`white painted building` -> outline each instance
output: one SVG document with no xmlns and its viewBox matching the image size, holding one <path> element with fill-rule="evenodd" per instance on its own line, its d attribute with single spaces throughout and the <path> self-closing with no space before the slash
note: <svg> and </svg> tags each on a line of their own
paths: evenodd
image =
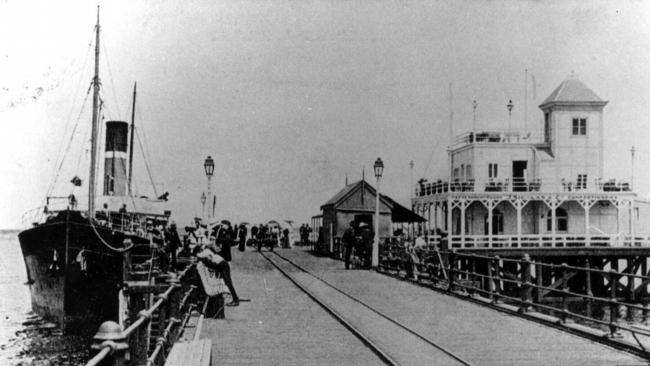
<svg viewBox="0 0 650 366">
<path fill-rule="evenodd" d="M 492 131 L 478 130 L 467 132 L 454 138 L 448 150 L 449 176 L 431 181 L 421 180 L 416 187 L 416 195 L 412 202 L 415 211 L 429 219 L 426 228 L 430 234 L 439 231 L 450 234 L 451 247 L 460 248 L 526 248 L 598 246 L 636 246 L 650 243 L 646 234 L 650 232 L 650 205 L 633 192 L 631 182 L 604 176 L 604 125 L 603 110 L 607 103 L 580 81 L 571 78 L 561 83 L 539 107 L 544 115 L 542 124 L 531 126 L 528 131 L 514 130 Z M 451 215 L 447 214 L 451 206 Z"/>
</svg>

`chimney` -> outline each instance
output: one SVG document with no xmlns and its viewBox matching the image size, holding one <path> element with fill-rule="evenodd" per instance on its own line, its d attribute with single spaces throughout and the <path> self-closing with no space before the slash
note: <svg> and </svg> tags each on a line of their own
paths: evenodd
<svg viewBox="0 0 650 366">
<path fill-rule="evenodd" d="M 104 173 L 104 187 L 103 194 L 106 196 L 126 196 L 127 176 L 127 148 L 128 126 L 127 122 L 121 121 L 108 121 L 106 124 L 106 141 Z"/>
</svg>

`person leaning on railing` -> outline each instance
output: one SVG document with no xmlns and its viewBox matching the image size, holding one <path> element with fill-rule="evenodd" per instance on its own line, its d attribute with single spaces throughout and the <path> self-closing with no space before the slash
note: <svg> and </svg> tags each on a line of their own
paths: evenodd
<svg viewBox="0 0 650 366">
<path fill-rule="evenodd" d="M 222 256 L 218 254 L 220 251 L 217 244 L 201 245 L 202 250 L 196 255 L 197 259 L 201 261 L 205 266 L 220 274 L 229 290 L 232 296 L 232 301 L 226 304 L 226 306 L 239 306 L 239 298 L 236 292 L 232 281 L 230 267 L 227 261 Z"/>
</svg>

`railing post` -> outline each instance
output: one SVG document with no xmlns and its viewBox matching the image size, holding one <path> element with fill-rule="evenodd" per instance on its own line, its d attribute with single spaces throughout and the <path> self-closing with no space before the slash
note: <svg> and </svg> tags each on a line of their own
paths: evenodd
<svg viewBox="0 0 650 366">
<path fill-rule="evenodd" d="M 494 289 L 493 268 L 493 261 L 490 257 L 486 260 L 487 262 L 488 278 L 487 287 L 489 299 L 493 301 L 494 303 L 493 287 Z"/>
<path fill-rule="evenodd" d="M 616 292 L 618 281 L 618 273 L 615 269 L 611 269 L 609 273 L 610 291 L 610 320 L 609 324 L 610 334 L 607 336 L 610 338 L 622 338 L 622 334 L 618 329 L 617 322 L 618 324 L 618 302 L 616 298 Z"/>
<path fill-rule="evenodd" d="M 569 293 L 568 281 L 569 279 L 568 266 L 565 262 L 561 264 L 561 269 L 562 285 L 561 289 L 562 301 L 562 309 L 561 322 L 566 323 L 571 321 L 568 316 L 569 316 L 568 301 L 568 291 Z"/>
<path fill-rule="evenodd" d="M 476 286 L 477 281 L 476 264 L 477 258 L 476 254 L 472 253 L 471 258 L 471 278 L 470 276 L 471 281 L 472 295 L 476 295 L 477 293 L 477 284 Z"/>
<path fill-rule="evenodd" d="M 181 288 L 180 281 L 176 275 L 170 275 L 167 281 L 168 285 L 176 287 L 171 292 L 168 299 L 168 310 L 169 308 L 168 314 L 170 318 L 175 318 L 179 320 L 180 303 L 183 295 Z"/>
<path fill-rule="evenodd" d="M 456 256 L 456 252 L 453 248 L 449 253 L 448 259 L 449 261 L 449 268 L 448 272 L 449 278 L 449 284 L 447 290 L 448 291 L 453 291 L 454 284 L 456 276 L 456 268 L 455 270 L 457 257 Z"/>
<path fill-rule="evenodd" d="M 157 310 L 158 314 L 157 325 L 156 323 L 158 337 L 164 333 L 166 326 L 168 315 L 169 305 L 168 301 L 168 297 L 164 293 L 160 293 L 154 297 L 156 302 L 157 300 L 162 299 L 163 303 Z"/>
<path fill-rule="evenodd" d="M 531 264 L 531 260 L 529 254 L 524 254 L 523 259 L 521 263 L 521 299 L 522 303 L 518 311 L 524 313 L 531 311 L 532 307 L 532 285 Z"/>
<path fill-rule="evenodd" d="M 543 296 L 543 288 L 542 290 L 543 282 L 543 277 L 544 265 L 539 262 L 535 262 L 535 271 L 537 287 L 536 292 L 536 301 L 537 303 L 541 303 Z"/>
<path fill-rule="evenodd" d="M 147 354 L 149 347 L 149 337 L 151 314 L 146 311 L 146 298 L 150 295 L 146 293 L 130 293 L 130 319 L 131 323 L 135 322 L 139 317 L 145 317 L 144 323 L 134 330 L 129 339 L 129 345 L 131 360 L 131 364 L 136 366 L 145 365 L 147 361 Z"/>
<path fill-rule="evenodd" d="M 501 260 L 499 256 L 495 256 L 494 259 L 494 265 L 495 263 L 494 272 L 494 283 L 495 287 L 493 297 L 493 303 L 496 304 L 499 302 L 500 295 L 501 289 L 500 290 L 501 285 L 500 268 L 500 260 Z"/>
</svg>

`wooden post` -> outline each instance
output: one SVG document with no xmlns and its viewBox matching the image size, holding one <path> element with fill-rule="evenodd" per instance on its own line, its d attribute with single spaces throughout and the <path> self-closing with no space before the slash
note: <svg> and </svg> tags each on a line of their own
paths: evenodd
<svg viewBox="0 0 650 366">
<path fill-rule="evenodd" d="M 151 315 L 143 311 L 147 309 L 147 299 L 150 294 L 137 292 L 138 293 L 130 293 L 129 298 L 130 296 L 130 322 L 132 323 L 136 321 L 140 315 L 146 316 L 145 322 L 133 332 L 129 338 L 129 346 L 131 358 L 131 363 L 134 365 L 145 365 L 147 361 L 149 347 L 150 325 Z"/>
<path fill-rule="evenodd" d="M 543 273 L 544 269 L 543 268 L 544 266 L 540 263 L 536 262 L 535 265 L 535 270 L 537 286 L 536 293 L 536 302 L 541 304 L 542 300 L 543 296 L 542 297 L 543 291 L 542 287 L 543 285 Z"/>
<path fill-rule="evenodd" d="M 521 281 L 521 297 L 522 303 L 519 309 L 519 311 L 523 313 L 528 312 L 532 309 L 532 285 L 531 264 L 531 260 L 529 254 L 524 254 L 523 259 L 522 266 L 521 270 L 522 270 L 520 281 Z"/>
<path fill-rule="evenodd" d="M 501 260 L 499 256 L 495 256 L 494 259 L 495 266 L 494 271 L 494 282 L 495 288 L 493 298 L 493 303 L 495 304 L 499 302 L 499 300 L 501 289 L 500 260 L 501 262 Z"/>
<path fill-rule="evenodd" d="M 214 317 L 217 319 L 225 319 L 225 301 L 223 293 L 219 293 L 214 297 L 215 301 L 213 302 L 215 305 L 216 312 Z"/>
<path fill-rule="evenodd" d="M 587 296 L 593 296 L 591 276 L 591 273 L 590 268 L 591 270 L 590 262 L 589 258 L 585 258 L 585 281 L 586 291 L 585 291 Z M 586 312 L 587 310 L 587 316 L 590 317 L 592 316 L 592 300 L 590 298 L 586 299 L 587 303 L 586 302 L 587 307 Z"/>
<path fill-rule="evenodd" d="M 609 273 L 610 291 L 610 320 L 609 325 L 610 333 L 608 336 L 611 338 L 622 338 L 622 334 L 618 330 L 617 324 L 618 312 L 618 302 L 616 298 L 616 290 L 618 282 L 618 272 L 612 268 Z"/>
<path fill-rule="evenodd" d="M 647 270 L 648 270 L 647 266 L 647 262 L 648 258 L 642 255 L 641 260 L 641 273 L 644 277 L 648 275 Z M 647 297 L 647 291 L 648 287 L 647 284 L 642 286 L 641 293 L 642 291 L 641 298 L 643 298 L 643 299 Z M 643 284 L 643 279 L 642 282 Z"/>
<path fill-rule="evenodd" d="M 569 316 L 568 301 L 569 292 L 568 279 L 569 281 L 568 265 L 565 263 L 561 263 L 561 271 L 562 283 L 561 287 L 562 301 L 562 312 L 561 319 L 562 323 L 566 323 L 571 321 L 568 316 Z"/>
<path fill-rule="evenodd" d="M 487 263 L 488 279 L 487 287 L 489 299 L 493 301 L 494 303 L 494 297 L 493 292 L 494 294 L 493 288 L 494 288 L 493 267 L 493 260 L 491 259 L 487 259 Z"/>
<path fill-rule="evenodd" d="M 451 250 L 449 253 L 449 272 L 448 270 L 449 278 L 449 282 L 448 286 L 447 291 L 453 291 L 454 284 L 456 276 L 456 254 L 455 250 Z"/>
<path fill-rule="evenodd" d="M 476 254 L 472 254 L 471 259 L 471 278 L 472 294 L 476 294 L 477 286 L 477 282 L 476 263 L 477 259 Z"/>
<path fill-rule="evenodd" d="M 634 290 L 634 286 L 636 278 L 634 277 L 635 271 L 635 261 L 633 257 L 632 258 L 628 257 L 627 259 L 628 275 L 628 281 L 627 285 L 628 295 L 627 297 L 631 303 L 636 301 L 636 296 Z"/>
</svg>

